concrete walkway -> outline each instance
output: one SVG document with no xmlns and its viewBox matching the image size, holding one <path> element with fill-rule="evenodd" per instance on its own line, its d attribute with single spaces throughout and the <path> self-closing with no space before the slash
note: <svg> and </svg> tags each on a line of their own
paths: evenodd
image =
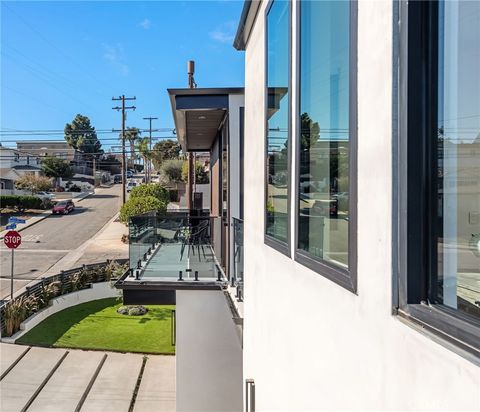
<svg viewBox="0 0 480 412">
<path fill-rule="evenodd" d="M 36 411 L 46 412 L 55 411 L 67 412 L 76 410 L 87 411 L 128 411 L 133 406 L 133 412 L 174 412 L 176 407 L 175 374 L 175 356 L 128 354 L 105 352 L 42 348 L 0 343 L 1 374 L 0 389 L 1 394 L 0 407 L 1 412 Z"/>
</svg>

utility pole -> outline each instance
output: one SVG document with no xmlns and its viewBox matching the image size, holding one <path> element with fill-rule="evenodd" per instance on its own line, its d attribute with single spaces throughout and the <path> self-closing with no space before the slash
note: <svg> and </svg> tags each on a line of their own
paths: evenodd
<svg viewBox="0 0 480 412">
<path fill-rule="evenodd" d="M 122 144 L 122 204 L 124 204 L 126 200 L 126 161 L 125 140 L 125 125 L 126 115 L 125 110 L 135 110 L 136 108 L 135 106 L 131 106 L 125 107 L 125 101 L 132 100 L 136 100 L 136 97 L 127 98 L 123 95 L 117 98 L 112 97 L 112 101 L 122 101 L 122 107 L 117 106 L 112 108 L 113 110 L 122 111 L 122 126 L 121 130 Z"/>
<path fill-rule="evenodd" d="M 94 155 L 93 160 L 93 183 L 94 189 L 95 191 L 96 183 L 96 160 Z"/>
<path fill-rule="evenodd" d="M 156 120 L 159 118 L 153 117 L 145 117 L 142 119 L 147 120 L 149 120 L 149 150 L 151 154 L 152 146 L 152 120 Z M 151 179 L 151 174 L 152 166 L 151 159 L 149 159 L 148 164 L 148 168 L 147 183 L 150 183 Z"/>
</svg>

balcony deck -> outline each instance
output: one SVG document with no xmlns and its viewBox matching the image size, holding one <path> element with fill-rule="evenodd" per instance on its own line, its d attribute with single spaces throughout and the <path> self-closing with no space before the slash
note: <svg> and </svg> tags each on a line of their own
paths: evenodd
<svg viewBox="0 0 480 412">
<path fill-rule="evenodd" d="M 134 217 L 129 223 L 130 237 L 129 253 L 130 257 L 130 270 L 116 283 L 116 287 L 122 289 L 144 289 L 146 285 L 151 290 L 157 289 L 164 290 L 191 288 L 217 289 L 226 287 L 228 281 L 214 251 L 215 240 L 219 241 L 221 234 L 221 222 L 219 218 L 206 216 L 200 217 L 169 215 L 160 217 L 152 214 L 148 214 Z"/>
</svg>

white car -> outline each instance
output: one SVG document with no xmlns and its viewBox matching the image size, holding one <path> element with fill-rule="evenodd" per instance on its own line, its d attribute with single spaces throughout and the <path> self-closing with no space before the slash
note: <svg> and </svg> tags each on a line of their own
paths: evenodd
<svg viewBox="0 0 480 412">
<path fill-rule="evenodd" d="M 52 200 L 54 197 L 54 195 L 47 192 L 41 191 L 36 193 L 36 196 L 42 199 L 47 199 Z"/>
<path fill-rule="evenodd" d="M 133 189 L 132 188 L 137 186 L 137 182 L 133 182 L 131 181 L 127 183 L 127 187 L 126 188 L 127 192 L 129 192 Z"/>
</svg>

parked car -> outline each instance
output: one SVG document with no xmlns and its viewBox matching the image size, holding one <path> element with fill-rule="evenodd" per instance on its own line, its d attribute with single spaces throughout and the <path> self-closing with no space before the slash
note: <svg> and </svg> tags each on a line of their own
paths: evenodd
<svg viewBox="0 0 480 412">
<path fill-rule="evenodd" d="M 54 214 L 67 214 L 75 210 L 75 206 L 72 200 L 64 200 L 55 204 L 52 210 L 53 215 Z"/>
<path fill-rule="evenodd" d="M 128 182 L 126 190 L 128 191 L 126 192 L 130 192 L 132 189 L 132 188 L 137 186 L 139 184 L 136 182 L 131 181 L 129 182 Z"/>
<path fill-rule="evenodd" d="M 127 170 L 126 173 L 126 177 L 129 178 L 133 178 L 134 174 L 135 173 L 131 170 Z"/>
<path fill-rule="evenodd" d="M 77 186 L 79 185 L 74 184 L 73 185 L 69 187 L 68 191 L 73 192 L 80 192 L 82 191 L 81 187 Z"/>
<path fill-rule="evenodd" d="M 113 178 L 114 184 L 122 183 L 122 175 L 120 174 L 116 174 L 118 175 L 114 175 L 114 180 Z"/>
<path fill-rule="evenodd" d="M 36 196 L 42 199 L 48 199 L 50 200 L 54 198 L 54 195 L 47 192 L 41 191 L 36 193 Z"/>
</svg>

